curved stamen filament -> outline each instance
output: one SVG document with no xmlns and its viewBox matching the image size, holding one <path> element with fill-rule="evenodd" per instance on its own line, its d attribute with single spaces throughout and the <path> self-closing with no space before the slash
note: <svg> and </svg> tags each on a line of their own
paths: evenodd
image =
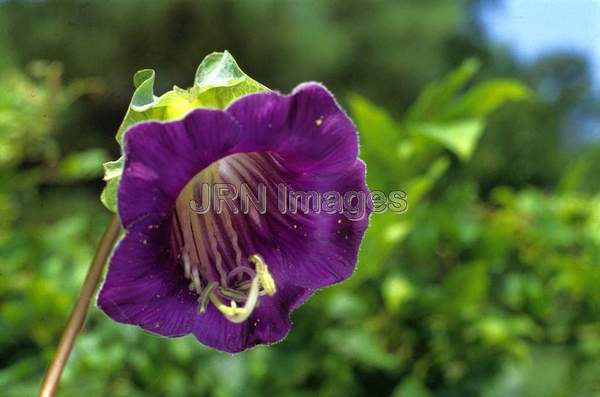
<svg viewBox="0 0 600 397">
<path fill-rule="evenodd" d="M 221 313 L 230 321 L 236 323 L 240 323 L 246 320 L 250 315 L 254 309 L 258 301 L 259 291 L 259 278 L 255 277 L 252 281 L 252 284 L 246 301 L 243 307 L 237 307 L 236 300 L 231 300 L 230 305 L 227 305 L 222 302 L 215 293 L 210 293 L 209 298 L 210 300 Z"/>
<path fill-rule="evenodd" d="M 232 281 L 236 276 L 240 276 L 244 274 L 245 274 L 250 277 L 248 279 L 252 279 L 256 276 L 256 272 L 251 268 L 246 266 L 239 266 L 234 269 L 227 274 L 227 279 L 228 283 Z"/>
<path fill-rule="evenodd" d="M 272 277 L 264 260 L 259 254 L 255 254 L 249 257 L 249 261 L 255 264 L 257 276 L 264 291 L 267 295 L 271 296 L 276 293 L 276 286 L 273 277 Z"/>
<path fill-rule="evenodd" d="M 198 301 L 200 305 L 198 310 L 201 314 L 202 313 L 206 311 L 207 304 L 210 296 L 217 287 L 218 289 L 218 284 L 217 282 L 213 282 L 206 286 L 206 287 L 201 293 L 199 299 L 198 297 Z"/>
<path fill-rule="evenodd" d="M 237 290 L 230 288 L 220 286 L 218 289 L 219 294 L 230 299 L 233 299 L 237 301 L 246 301 L 248 298 L 248 294 L 245 292 L 241 292 Z"/>
<path fill-rule="evenodd" d="M 196 287 L 196 291 L 200 295 L 198 299 L 200 313 L 205 312 L 209 301 L 230 321 L 236 323 L 240 323 L 246 320 L 251 314 L 257 305 L 259 296 L 266 294 L 271 296 L 276 293 L 276 287 L 275 282 L 268 269 L 263 257 L 258 254 L 254 254 L 247 259 L 255 265 L 255 271 L 249 267 L 243 268 L 239 267 L 231 271 L 227 278 L 231 278 L 244 273 L 251 276 L 251 280 L 244 281 L 240 283 L 234 288 L 224 285 L 220 285 L 218 281 L 213 281 L 207 284 L 201 291 Z M 198 268 L 191 268 L 192 285 L 196 286 L 200 284 L 194 281 L 194 272 Z M 221 298 L 227 299 L 231 302 L 228 304 L 224 303 Z M 244 302 L 243 306 L 239 307 L 238 302 Z M 188 258 L 184 255 L 184 261 Z"/>
</svg>

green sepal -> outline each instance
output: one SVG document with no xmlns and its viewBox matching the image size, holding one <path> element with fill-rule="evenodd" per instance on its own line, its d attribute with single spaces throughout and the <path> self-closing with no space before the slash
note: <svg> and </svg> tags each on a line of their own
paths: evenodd
<svg viewBox="0 0 600 397">
<path fill-rule="evenodd" d="M 118 184 L 123 168 L 123 157 L 121 157 L 117 160 L 104 163 L 104 176 L 103 180 L 107 183 L 103 190 L 100 198 L 102 203 L 112 212 L 117 212 L 117 192 Z"/>
<path fill-rule="evenodd" d="M 154 95 L 154 87 L 156 75 L 154 70 L 144 69 L 137 72 L 133 77 L 133 81 L 135 89 L 128 109 L 116 135 L 117 141 L 122 148 L 124 136 L 129 127 L 139 122 L 151 120 L 164 121 L 180 119 L 193 110 L 199 108 L 211 108 L 222 109 L 241 96 L 268 90 L 265 86 L 247 76 L 239 67 L 228 51 L 213 53 L 205 57 L 197 69 L 192 88 L 184 89 L 174 86 L 172 90 L 167 92 L 160 96 Z M 117 206 L 117 190 L 123 168 L 123 157 L 104 164 L 106 186 L 101 195 L 101 201 L 111 212 L 116 212 Z"/>
</svg>

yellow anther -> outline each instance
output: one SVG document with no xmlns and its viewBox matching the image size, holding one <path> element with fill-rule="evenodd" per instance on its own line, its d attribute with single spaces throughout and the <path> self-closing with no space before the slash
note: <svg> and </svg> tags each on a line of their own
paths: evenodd
<svg viewBox="0 0 600 397">
<path fill-rule="evenodd" d="M 276 292 L 276 287 L 275 282 L 269 271 L 267 266 L 262 256 L 258 254 L 254 254 L 249 257 L 250 262 L 254 263 L 258 279 L 265 293 L 270 296 L 274 295 Z"/>
<path fill-rule="evenodd" d="M 222 314 L 230 321 L 236 323 L 240 323 L 246 320 L 250 315 L 254 309 L 257 303 L 259 294 L 259 280 L 256 276 L 252 281 L 252 282 L 248 297 L 243 307 L 237 307 L 237 304 L 233 299 L 230 305 L 227 305 L 222 302 L 214 292 L 209 295 L 209 299 Z"/>
<path fill-rule="evenodd" d="M 255 254 L 248 258 L 250 262 L 254 264 L 256 274 L 251 281 L 247 280 L 240 284 L 234 289 L 225 286 L 221 286 L 215 281 L 208 284 L 202 291 L 198 300 L 200 304 L 199 310 L 201 314 L 206 311 L 206 305 L 209 300 L 229 321 L 236 323 L 240 323 L 248 319 L 258 303 L 259 295 L 266 294 L 271 296 L 276 293 L 276 287 L 275 282 L 262 256 Z M 230 298 L 230 304 L 225 304 L 221 299 L 223 297 Z M 244 301 L 244 306 L 238 307 L 239 301 Z"/>
</svg>

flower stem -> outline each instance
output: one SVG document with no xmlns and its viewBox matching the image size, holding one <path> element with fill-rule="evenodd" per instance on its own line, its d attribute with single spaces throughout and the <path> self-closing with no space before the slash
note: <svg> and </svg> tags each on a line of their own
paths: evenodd
<svg viewBox="0 0 600 397">
<path fill-rule="evenodd" d="M 64 368 L 74 344 L 75 340 L 81 329 L 85 320 L 90 302 L 99 283 L 106 262 L 120 231 L 120 223 L 117 216 L 113 216 L 102 237 L 98 245 L 96 253 L 84 281 L 79 297 L 73 310 L 72 311 L 62 335 L 58 346 L 53 358 L 48 368 L 39 393 L 38 397 L 53 397 L 59 383 Z"/>
</svg>

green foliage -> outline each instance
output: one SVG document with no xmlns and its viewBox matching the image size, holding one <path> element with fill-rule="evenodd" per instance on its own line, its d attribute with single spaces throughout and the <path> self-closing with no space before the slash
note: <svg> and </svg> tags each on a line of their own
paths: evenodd
<svg viewBox="0 0 600 397">
<path fill-rule="evenodd" d="M 284 342 L 231 357 L 202 347 L 193 338 L 163 339 L 111 321 L 94 306 L 68 363 L 58 395 L 157 396 L 213 395 L 218 396 L 483 396 L 596 396 L 600 391 L 600 292 L 600 206 L 597 147 L 573 159 L 563 173 L 559 154 L 565 153 L 556 133 L 573 105 L 584 100 L 586 80 L 574 72 L 568 58 L 545 62 L 524 74 L 507 58 L 498 63 L 459 29 L 467 19 L 464 2 L 342 1 L 220 2 L 148 1 L 89 2 L 5 2 L 0 5 L 0 51 L 0 357 L 0 395 L 35 396 L 108 216 L 97 200 L 98 170 L 116 144 L 109 138 L 122 121 L 125 108 L 133 118 L 159 111 L 156 119 L 182 117 L 194 100 L 178 87 L 158 97 L 155 92 L 169 90 L 161 81 L 187 81 L 199 56 L 219 48 L 230 48 L 254 76 L 285 92 L 299 81 L 319 78 L 334 90 L 357 124 L 371 190 L 404 190 L 408 195 L 408 212 L 374 214 L 353 278 L 319 293 L 293 315 L 294 327 Z M 211 56 L 195 80 L 227 89 L 241 76 L 231 62 Z M 145 65 L 155 65 L 162 79 L 147 70 L 136 75 L 130 109 L 129 75 Z M 467 56 L 483 52 L 484 65 L 470 58 L 444 79 L 441 73 Z M 123 164 L 105 163 L 105 179 L 116 182 Z M 209 94 L 222 88 L 214 87 L 203 92 L 203 105 L 225 106 Z M 35 62 L 25 69 L 24 64 L 39 58 L 60 59 L 68 73 L 64 79 L 58 63 Z M 550 83 L 558 99 L 536 95 Z M 103 88 L 95 81 L 76 77 L 102 75 Z M 173 113 L 166 116 L 156 102 L 172 106 Z M 105 196 L 114 197 L 116 183 L 109 183 Z M 7 51 L 5 41 L 18 51 Z"/>
<path fill-rule="evenodd" d="M 70 309 L 84 276 L 85 268 L 81 264 L 89 261 L 94 253 L 93 241 L 98 235 L 107 219 L 94 199 L 94 194 L 81 189 L 77 184 L 99 177 L 101 164 L 108 157 L 103 149 L 65 152 L 60 143 L 66 110 L 82 94 L 99 92 L 101 87 L 96 80 L 78 80 L 66 85 L 62 83 L 62 67 L 56 63 L 37 62 L 31 65 L 27 75 L 10 66 L 0 70 L 0 138 L 3 153 L 0 163 L 0 255 L 2 262 L 0 286 L 0 387 L 2 394 L 18 396 L 35 394 L 37 383 L 28 381 L 38 377 L 48 356 L 48 348 L 53 345 L 64 323 L 64 316 Z"/>
<path fill-rule="evenodd" d="M 452 151 L 464 161 L 469 160 L 485 125 L 484 117 L 505 103 L 511 101 L 517 101 L 531 98 L 532 94 L 522 83 L 514 80 L 492 80 L 483 82 L 472 87 L 460 95 L 467 85 L 474 77 L 480 66 L 476 60 L 470 59 L 440 82 L 429 85 L 417 99 L 415 104 L 408 110 L 408 128 L 413 134 L 420 135 L 432 139 Z"/>
<path fill-rule="evenodd" d="M 4 169 L 13 168 L 26 161 L 39 161 L 49 163 L 56 161 L 61 155 L 52 135 L 56 128 L 61 112 L 82 94 L 92 92 L 99 92 L 101 88 L 98 82 L 90 79 L 86 80 L 81 80 L 64 88 L 61 82 L 62 68 L 59 64 L 38 61 L 29 65 L 29 74 L 24 74 L 11 67 L 4 69 L 0 75 L 0 106 L 0 165 Z"/>
</svg>

